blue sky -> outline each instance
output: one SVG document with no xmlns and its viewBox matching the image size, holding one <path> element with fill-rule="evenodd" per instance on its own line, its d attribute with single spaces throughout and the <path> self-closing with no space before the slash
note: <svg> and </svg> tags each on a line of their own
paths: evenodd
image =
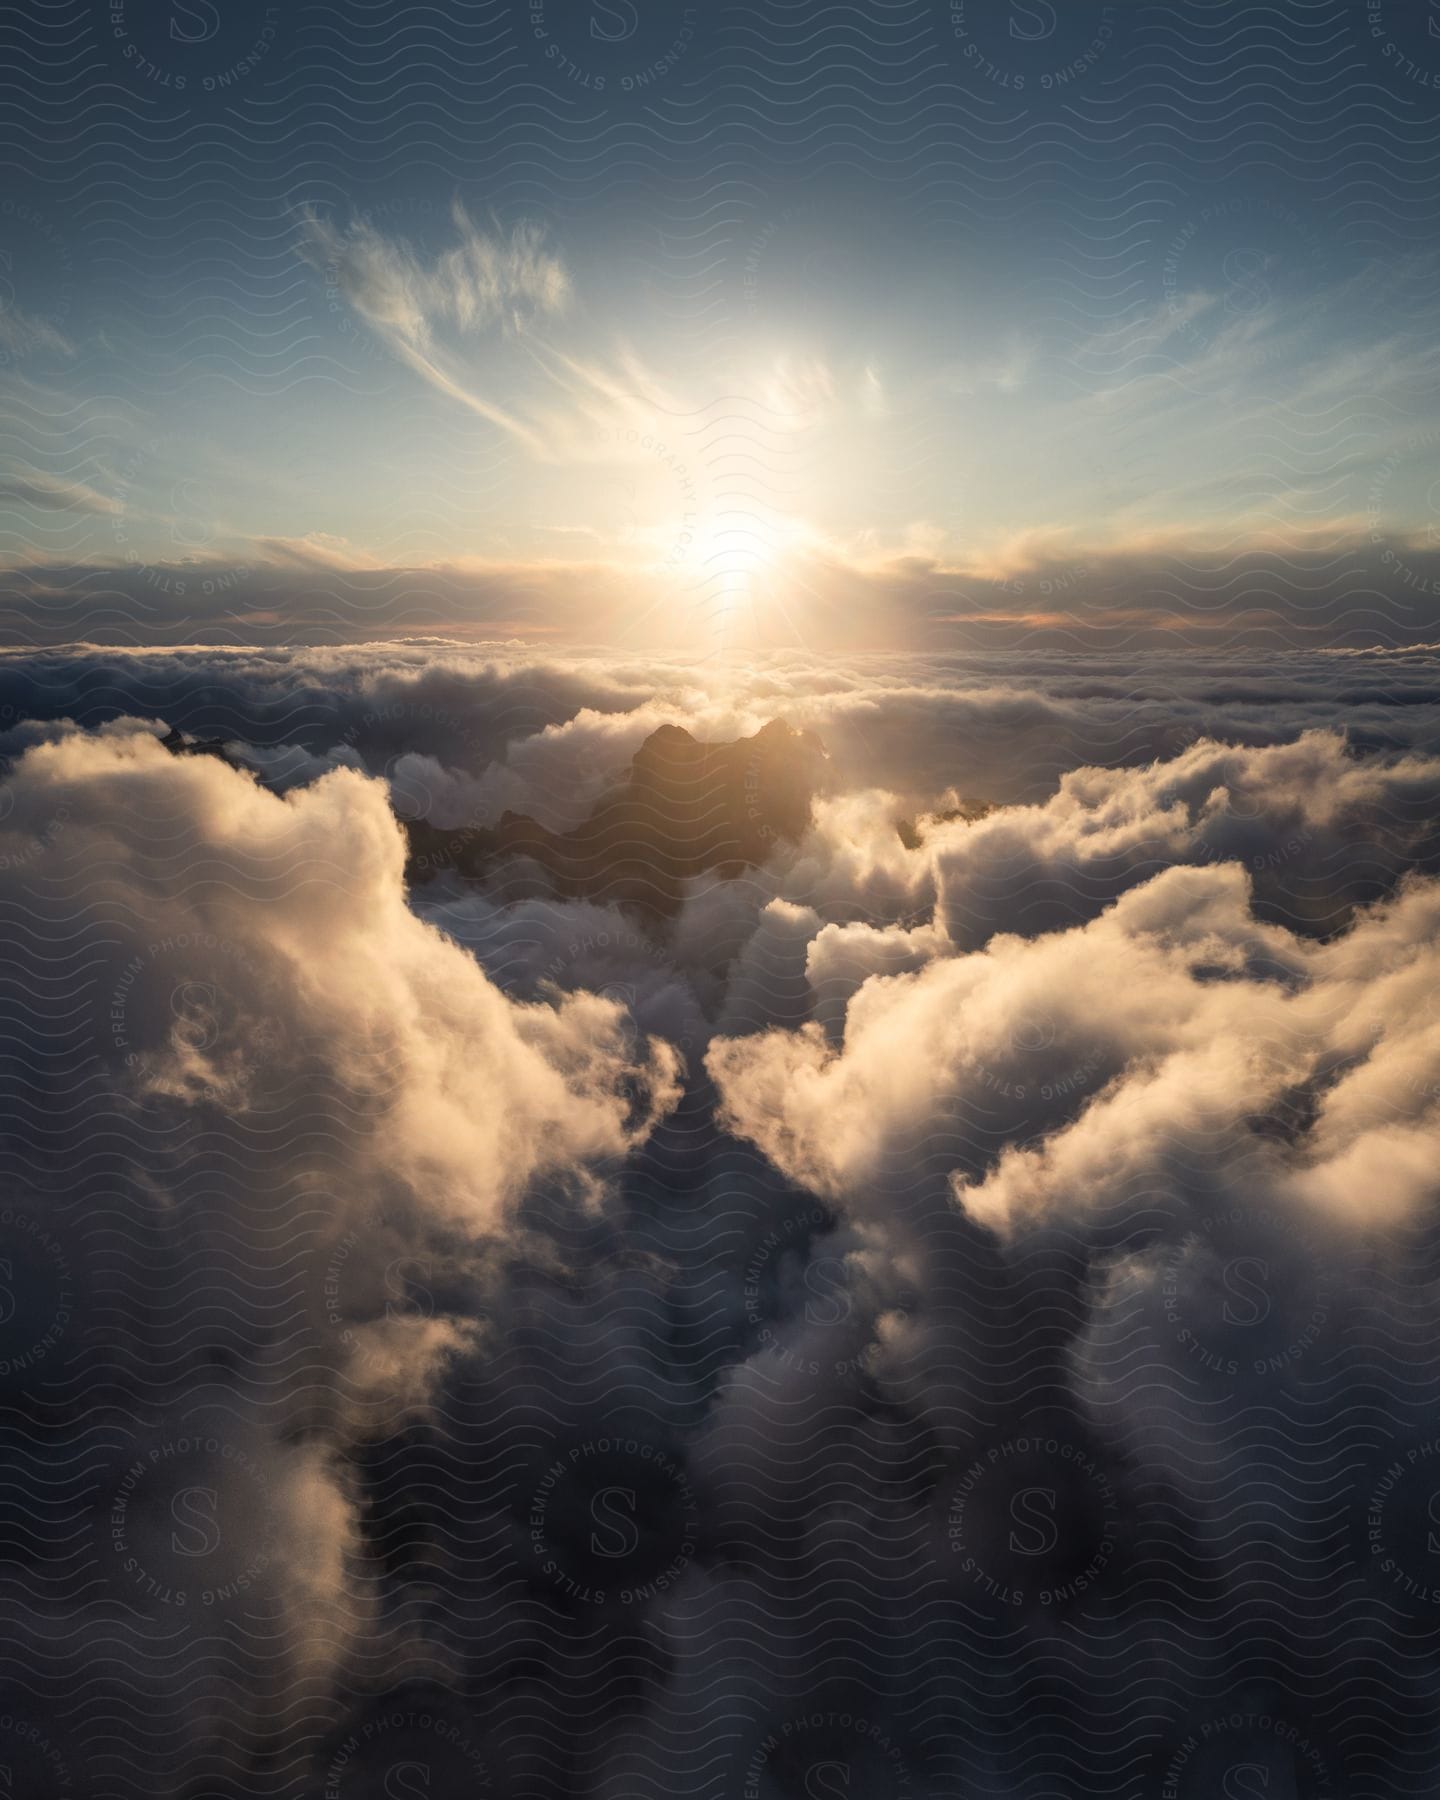
<svg viewBox="0 0 1440 1800">
<path fill-rule="evenodd" d="M 1437 524 L 1435 201 L 1440 9 L 1378 0 L 1256 8 L 918 0 L 696 7 L 546 0 L 407 8 L 59 4 L 7 27 L 28 100 L 7 113 L 1 380 L 6 407 L 0 557 L 19 569 L 183 570 L 225 617 L 226 571 L 463 570 L 473 581 L 456 628 L 516 623 L 569 633 L 685 632 L 759 618 L 768 634 L 887 642 L 914 623 L 974 614 L 1043 623 L 1070 589 L 1120 562 L 1156 619 L 1175 614 L 1173 566 L 1211 570 L 1240 555 L 1350 559 L 1428 599 Z"/>
</svg>

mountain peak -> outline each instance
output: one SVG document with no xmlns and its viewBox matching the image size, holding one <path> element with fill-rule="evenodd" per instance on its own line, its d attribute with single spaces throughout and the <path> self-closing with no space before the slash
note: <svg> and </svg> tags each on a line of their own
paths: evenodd
<svg viewBox="0 0 1440 1800">
<path fill-rule="evenodd" d="M 651 732 L 633 758 L 628 782 L 599 801 L 586 822 L 566 833 L 553 833 L 528 816 L 507 812 L 495 829 L 446 834 L 422 819 L 409 824 L 412 879 L 422 879 L 446 867 L 468 877 L 532 889 L 538 881 L 561 896 L 579 896 L 667 915 L 678 909 L 684 881 L 711 870 L 733 876 L 764 861 L 779 840 L 796 841 L 809 825 L 811 804 L 828 758 L 818 739 L 777 718 L 749 737 L 718 743 L 699 740 L 681 726 L 666 722 Z M 508 878 L 500 865 L 512 864 Z"/>
</svg>

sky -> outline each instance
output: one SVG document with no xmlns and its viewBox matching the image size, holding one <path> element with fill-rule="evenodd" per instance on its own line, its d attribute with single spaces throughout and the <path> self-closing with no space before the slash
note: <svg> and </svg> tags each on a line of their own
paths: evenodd
<svg viewBox="0 0 1440 1800">
<path fill-rule="evenodd" d="M 1440 12 L 1398 0 L 1321 0 L 1284 9 L 930 0 L 704 6 L 546 0 L 393 8 L 57 2 L 7 19 L 6 63 L 26 98 L 6 111 L 0 390 L 9 422 L 0 484 L 1 617 L 34 641 L 337 639 L 425 630 L 636 646 L 987 647 L 1037 633 L 1047 642 L 1416 643 L 1435 637 L 1437 496 L 1435 174 Z"/>
</svg>

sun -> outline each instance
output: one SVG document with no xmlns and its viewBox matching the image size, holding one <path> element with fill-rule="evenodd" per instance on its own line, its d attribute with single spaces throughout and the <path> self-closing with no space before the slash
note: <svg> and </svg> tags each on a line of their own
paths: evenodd
<svg viewBox="0 0 1440 1800">
<path fill-rule="evenodd" d="M 774 568 L 781 555 L 781 532 L 773 518 L 756 508 L 738 505 L 701 514 L 695 523 L 691 565 L 698 581 L 727 592 L 743 592 L 752 586 L 756 578 Z"/>
</svg>

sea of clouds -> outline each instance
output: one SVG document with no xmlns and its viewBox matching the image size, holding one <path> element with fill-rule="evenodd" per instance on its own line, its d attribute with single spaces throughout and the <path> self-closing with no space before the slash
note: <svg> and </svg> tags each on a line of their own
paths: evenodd
<svg viewBox="0 0 1440 1800">
<path fill-rule="evenodd" d="M 767 658 L 744 667 L 431 642 L 329 650 L 41 651 L 0 654 L 0 1138 L 0 1423 L 5 1765 L 15 1794 L 579 1797 L 1225 1795 L 1433 1794 L 1440 1738 L 1440 1243 L 1440 657 L 1426 651 L 1231 659 Z M 696 876 L 668 921 L 446 875 L 409 888 L 402 819 L 485 826 L 519 810 L 560 831 L 581 823 L 662 723 L 728 742 L 778 718 L 819 735 L 829 759 L 807 833 L 743 874 Z M 226 753 L 173 755 L 175 730 Z"/>
</svg>

